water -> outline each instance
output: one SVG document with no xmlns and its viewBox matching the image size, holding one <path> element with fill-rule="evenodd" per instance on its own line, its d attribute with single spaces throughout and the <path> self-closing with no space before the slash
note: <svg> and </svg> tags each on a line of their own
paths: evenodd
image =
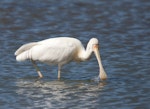
<svg viewBox="0 0 150 109">
<path fill-rule="evenodd" d="M 150 78 L 149 74 L 150 68 L 150 12 L 149 14 L 150 4 L 149 0 L 117 0 L 113 1 L 107 0 L 66 0 L 60 1 L 44 0 L 46 1 L 39 0 L 21 1 L 13 0 L 1 0 L 0 3 L 0 69 L 0 109 L 7 109 L 11 108 L 18 109 L 54 109 L 59 108 L 70 109 L 77 109 L 81 108 L 86 109 L 110 109 L 114 108 L 125 109 L 148 109 L 150 106 Z M 44 78 L 42 79 L 38 79 L 37 74 L 31 63 L 29 61 L 22 63 L 16 62 L 14 54 L 15 50 L 21 45 L 29 42 L 41 40 L 54 37 L 64 37 L 62 36 L 75 37 L 81 40 L 85 46 L 90 38 L 95 37 L 99 38 L 101 55 L 103 64 L 108 76 L 108 81 L 98 81 L 98 67 L 96 59 L 93 54 L 92 57 L 89 61 L 78 64 L 73 62 L 63 67 L 61 80 L 57 80 L 57 66 L 50 66 L 44 64 L 38 63 L 42 72 L 43 72 Z"/>
</svg>

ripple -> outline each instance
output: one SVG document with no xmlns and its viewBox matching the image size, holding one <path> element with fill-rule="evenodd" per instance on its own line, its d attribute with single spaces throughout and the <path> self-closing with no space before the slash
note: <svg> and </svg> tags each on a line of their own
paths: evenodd
<svg viewBox="0 0 150 109">
<path fill-rule="evenodd" d="M 0 76 L 1 74 L 0 83 L 0 108 L 15 108 L 19 107 L 32 109 L 37 108 L 69 108 L 73 109 L 80 108 L 102 108 L 106 109 L 115 108 L 140 108 L 149 109 L 149 103 L 149 72 L 150 68 L 149 65 L 150 47 L 149 40 L 150 42 L 149 31 L 150 18 L 149 9 L 150 11 L 149 0 L 139 1 L 141 0 L 127 0 L 117 1 L 96 0 L 92 1 L 88 0 L 84 1 L 83 0 L 69 1 L 71 0 L 55 1 L 45 0 L 44 2 L 40 1 L 30 0 L 30 2 L 25 1 L 7 0 L 0 0 L 0 31 L 1 35 L 0 40 Z M 38 62 L 38 64 L 45 78 L 38 80 L 37 78 L 37 74 L 30 62 L 20 63 L 16 62 L 14 54 L 15 50 L 23 44 L 30 42 L 37 41 L 53 37 L 63 37 L 61 36 L 74 37 L 80 39 L 85 47 L 90 38 L 95 37 L 99 39 L 100 43 L 100 51 L 103 64 L 108 76 L 108 80 L 104 82 L 97 79 L 99 69 L 97 63 L 95 56 L 93 55 L 89 61 L 77 64 L 78 63 L 71 63 L 63 67 L 62 72 L 62 77 L 60 81 L 57 80 L 57 67 L 45 65 Z"/>
<path fill-rule="evenodd" d="M 18 86 L 18 90 L 17 88 L 16 92 L 19 96 L 23 96 L 27 98 L 31 98 L 35 101 L 33 102 L 32 103 L 33 107 L 39 107 L 38 103 L 41 103 L 41 106 L 47 108 L 52 107 L 50 108 L 55 108 L 61 106 L 62 108 L 75 106 L 76 103 L 78 103 L 79 107 L 84 103 L 86 105 L 90 105 L 90 104 L 85 102 L 88 100 L 88 101 L 95 100 L 95 97 L 97 97 L 102 89 L 103 89 L 104 86 L 101 82 L 98 87 L 96 84 L 92 82 L 92 84 L 86 81 L 72 81 L 68 80 L 58 81 L 46 81 L 48 82 L 42 81 L 34 81 L 28 80 L 30 81 L 24 80 L 18 80 L 16 83 L 16 84 Z M 81 94 L 82 92 L 82 96 Z"/>
</svg>

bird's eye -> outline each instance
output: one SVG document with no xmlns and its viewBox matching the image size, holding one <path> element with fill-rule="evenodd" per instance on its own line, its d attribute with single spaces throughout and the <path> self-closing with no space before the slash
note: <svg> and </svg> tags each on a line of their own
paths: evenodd
<svg viewBox="0 0 150 109">
<path fill-rule="evenodd" d="M 93 48 L 99 48 L 99 44 L 93 44 Z"/>
</svg>

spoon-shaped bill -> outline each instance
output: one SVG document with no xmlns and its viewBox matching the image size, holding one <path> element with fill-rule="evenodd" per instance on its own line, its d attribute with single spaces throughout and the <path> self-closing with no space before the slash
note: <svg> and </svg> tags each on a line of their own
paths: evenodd
<svg viewBox="0 0 150 109">
<path fill-rule="evenodd" d="M 102 64 L 100 55 L 98 47 L 98 45 L 94 45 L 93 49 L 97 59 L 99 66 L 100 69 L 99 76 L 101 80 L 106 80 L 107 79 L 107 75 L 104 69 Z"/>
</svg>

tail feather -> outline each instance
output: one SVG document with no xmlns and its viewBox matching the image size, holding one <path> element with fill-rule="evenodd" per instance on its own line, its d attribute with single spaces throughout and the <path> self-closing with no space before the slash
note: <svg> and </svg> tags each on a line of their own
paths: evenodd
<svg viewBox="0 0 150 109">
<path fill-rule="evenodd" d="M 24 61 L 28 59 L 30 59 L 31 54 L 30 56 L 29 51 L 26 51 L 16 56 L 16 60 L 19 62 Z"/>
<path fill-rule="evenodd" d="M 32 43 L 25 44 L 20 47 L 20 48 L 16 50 L 15 55 L 16 56 L 17 56 L 24 52 L 28 50 L 34 46 L 38 44 L 36 42 L 32 42 Z"/>
<path fill-rule="evenodd" d="M 31 54 L 30 49 L 34 46 L 38 44 L 35 42 L 31 42 L 33 43 L 30 43 L 23 45 L 18 49 L 17 49 L 15 53 L 16 59 L 18 61 L 24 61 L 28 59 L 31 59 L 31 55 L 30 52 Z"/>
</svg>

